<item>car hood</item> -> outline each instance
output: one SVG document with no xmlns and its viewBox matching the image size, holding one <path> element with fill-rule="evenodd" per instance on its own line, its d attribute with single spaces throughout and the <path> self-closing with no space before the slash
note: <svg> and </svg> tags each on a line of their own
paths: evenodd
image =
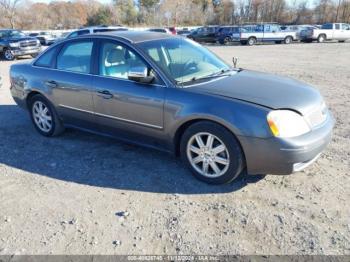
<svg viewBox="0 0 350 262">
<path fill-rule="evenodd" d="M 189 88 L 192 90 L 242 100 L 260 105 L 274 109 L 292 109 L 304 114 L 306 114 L 323 103 L 323 99 L 320 93 L 312 87 L 306 84 L 293 79 L 269 74 L 246 70 L 243 70 L 230 76 L 219 78 L 203 83 L 191 85 Z"/>
<path fill-rule="evenodd" d="M 15 37 L 13 38 L 8 38 L 6 39 L 10 42 L 28 41 L 36 40 L 36 38 L 30 37 Z"/>
</svg>

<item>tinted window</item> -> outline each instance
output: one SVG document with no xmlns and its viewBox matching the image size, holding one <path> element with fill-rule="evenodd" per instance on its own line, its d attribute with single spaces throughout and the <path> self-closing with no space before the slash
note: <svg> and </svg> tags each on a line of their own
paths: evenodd
<svg viewBox="0 0 350 262">
<path fill-rule="evenodd" d="M 91 32 L 88 30 L 82 30 L 77 32 L 78 35 L 83 35 L 88 34 Z"/>
<path fill-rule="evenodd" d="M 166 30 L 164 29 L 150 29 L 149 31 L 155 32 L 166 33 Z"/>
<path fill-rule="evenodd" d="M 89 34 L 91 32 L 88 30 L 79 30 L 81 31 L 76 31 L 71 33 L 67 38 L 70 38 L 75 37 L 81 35 Z"/>
<path fill-rule="evenodd" d="M 335 29 L 338 30 L 340 29 L 340 24 L 335 24 Z"/>
<path fill-rule="evenodd" d="M 90 73 L 91 57 L 92 50 L 93 46 L 93 41 L 85 41 L 83 42 L 75 42 L 66 44 L 61 51 L 57 58 L 57 69 L 59 69 L 76 72 L 86 73 Z"/>
<path fill-rule="evenodd" d="M 56 52 L 57 48 L 51 48 L 38 58 L 38 59 L 35 63 L 36 66 L 45 67 L 51 67 L 51 64 L 54 56 Z"/>
<path fill-rule="evenodd" d="M 346 24 L 342 24 L 342 29 L 345 30 L 349 30 L 350 28 L 350 26 Z"/>
<path fill-rule="evenodd" d="M 328 30 L 333 29 L 333 24 L 329 23 L 330 24 L 326 24 L 322 25 L 321 29 L 323 29 Z"/>
<path fill-rule="evenodd" d="M 99 74 L 103 76 L 107 76 L 125 79 L 128 79 L 128 73 L 131 68 L 141 66 L 147 67 L 146 65 L 140 57 L 132 51 L 120 44 L 115 42 L 105 42 L 101 44 L 100 50 L 99 69 Z"/>
<path fill-rule="evenodd" d="M 95 32 L 93 33 L 103 32 L 107 32 L 116 31 L 116 29 L 103 28 L 101 29 L 96 29 L 92 30 Z"/>
</svg>

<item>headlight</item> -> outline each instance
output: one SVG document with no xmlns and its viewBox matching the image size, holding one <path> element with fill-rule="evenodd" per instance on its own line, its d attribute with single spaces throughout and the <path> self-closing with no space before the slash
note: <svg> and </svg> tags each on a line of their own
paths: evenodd
<svg viewBox="0 0 350 262">
<path fill-rule="evenodd" d="M 19 47 L 19 43 L 17 42 L 12 42 L 14 43 L 9 43 L 10 47 L 17 48 L 15 47 Z"/>
<path fill-rule="evenodd" d="M 281 137 L 285 138 L 298 136 L 306 133 L 310 131 L 310 128 L 304 118 L 299 114 L 293 111 L 289 110 L 276 110 L 270 112 L 267 116 L 267 121 L 271 130 L 274 136 Z"/>
</svg>

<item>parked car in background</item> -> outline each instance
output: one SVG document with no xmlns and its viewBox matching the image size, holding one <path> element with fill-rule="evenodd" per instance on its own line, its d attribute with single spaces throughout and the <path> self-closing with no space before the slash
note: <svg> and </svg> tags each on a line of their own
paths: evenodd
<svg viewBox="0 0 350 262">
<path fill-rule="evenodd" d="M 29 36 L 37 38 L 40 41 L 41 45 L 49 45 L 53 44 L 56 40 L 56 36 L 48 32 L 41 32 L 37 33 L 33 33 L 29 34 Z"/>
<path fill-rule="evenodd" d="M 296 40 L 299 40 L 300 42 L 301 38 L 300 35 L 301 31 L 306 30 L 310 30 L 317 29 L 318 27 L 314 25 L 292 25 L 290 26 L 281 26 L 282 30 L 287 31 L 295 31 L 296 33 Z"/>
<path fill-rule="evenodd" d="M 248 45 L 252 46 L 259 42 L 269 42 L 282 43 L 289 44 L 296 40 L 296 32 L 290 31 L 282 31 L 280 24 L 269 23 L 264 24 L 260 24 L 250 25 L 243 26 L 244 30 L 241 31 L 240 37 L 240 41 L 242 45 Z"/>
<path fill-rule="evenodd" d="M 217 39 L 216 38 L 216 34 L 220 28 L 220 26 L 208 26 L 204 27 L 201 27 L 192 32 L 188 37 L 189 38 L 195 41 L 200 42 L 212 43 L 216 43 Z"/>
<path fill-rule="evenodd" d="M 170 32 L 174 35 L 178 34 L 177 33 L 177 31 L 175 27 L 170 27 L 168 28 Z"/>
<path fill-rule="evenodd" d="M 189 29 L 185 28 L 184 29 L 178 30 L 177 33 L 179 35 L 185 36 L 186 37 L 190 35 L 191 33 L 191 31 Z"/>
<path fill-rule="evenodd" d="M 240 41 L 240 37 L 241 27 L 237 26 L 224 26 L 219 28 L 217 33 L 216 34 L 216 40 L 221 44 L 228 44 L 231 42 L 238 42 Z"/>
<path fill-rule="evenodd" d="M 53 45 L 31 63 L 19 63 L 12 65 L 10 70 L 11 94 L 18 105 L 29 111 L 33 125 L 41 135 L 49 137 L 62 133 L 65 127 L 73 127 L 118 138 L 141 145 L 146 145 L 179 155 L 197 179 L 214 184 L 227 183 L 237 178 L 245 168 L 248 174 L 289 174 L 303 169 L 316 160 L 331 140 L 334 120 L 320 93 L 308 85 L 295 80 L 264 73 L 233 68 L 207 49 L 185 38 L 162 33 L 129 31 L 117 33 L 97 34 L 68 39 Z"/>
<path fill-rule="evenodd" d="M 172 32 L 167 28 L 151 28 L 146 31 L 154 32 L 163 33 L 169 34 L 172 34 Z"/>
<path fill-rule="evenodd" d="M 78 30 L 72 32 L 66 36 L 66 38 L 70 38 L 82 35 L 98 33 L 103 32 L 122 31 L 127 31 L 128 29 L 124 27 L 120 26 L 97 26 L 93 27 L 90 27 L 82 28 Z"/>
<path fill-rule="evenodd" d="M 41 52 L 41 45 L 39 40 L 33 37 L 30 37 L 21 31 L 12 29 L 5 29 L 0 31 L 0 52 L 3 56 L 5 60 L 13 60 L 18 57 L 28 55 L 35 57 Z"/>
<path fill-rule="evenodd" d="M 327 23 L 323 25 L 322 25 L 320 29 L 316 28 L 309 28 L 301 31 L 300 33 L 300 37 L 301 41 L 306 42 L 319 41 L 317 42 L 321 43 L 328 40 L 337 40 L 340 42 L 345 42 L 345 41 L 350 39 L 350 25 L 345 23 Z"/>
</svg>

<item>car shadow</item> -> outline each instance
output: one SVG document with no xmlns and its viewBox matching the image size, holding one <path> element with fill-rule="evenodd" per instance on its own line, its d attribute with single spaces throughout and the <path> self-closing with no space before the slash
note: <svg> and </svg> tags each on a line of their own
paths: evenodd
<svg viewBox="0 0 350 262">
<path fill-rule="evenodd" d="M 27 112 L 14 105 L 0 105 L 0 164 L 25 171 L 21 174 L 31 176 L 39 175 L 59 180 L 97 187 L 159 193 L 198 194 L 234 192 L 250 184 L 260 181 L 264 176 L 247 176 L 243 174 L 233 183 L 215 186 L 206 184 L 196 180 L 182 164 L 180 160 L 172 155 L 154 150 L 128 144 L 109 138 L 74 130 L 68 130 L 61 136 L 54 138 L 47 138 L 40 135 L 36 132 L 30 120 Z"/>
</svg>

